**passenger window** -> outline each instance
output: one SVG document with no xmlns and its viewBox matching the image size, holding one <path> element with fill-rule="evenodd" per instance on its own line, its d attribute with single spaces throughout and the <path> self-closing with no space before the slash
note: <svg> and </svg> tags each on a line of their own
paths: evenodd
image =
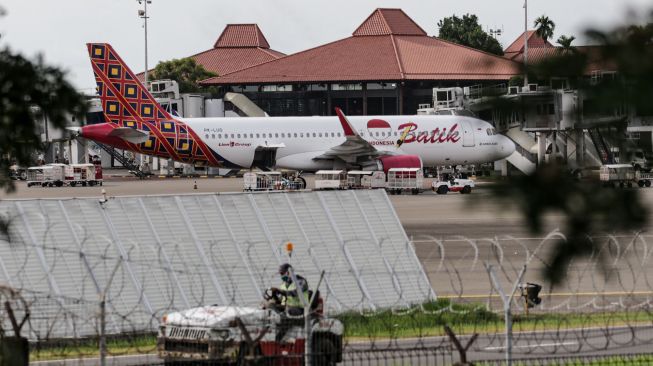
<svg viewBox="0 0 653 366">
<path fill-rule="evenodd" d="M 221 134 L 216 135 L 218 136 L 218 139 L 221 139 L 222 138 Z"/>
<path fill-rule="evenodd" d="M 331 137 L 335 137 L 335 133 L 332 132 L 331 135 Z"/>
<path fill-rule="evenodd" d="M 300 137 L 304 138 L 302 137 L 304 137 L 304 133 L 300 133 Z"/>
<path fill-rule="evenodd" d="M 316 133 L 314 133 L 312 134 L 314 138 L 316 137 Z"/>
<path fill-rule="evenodd" d="M 253 138 L 253 134 L 251 132 L 250 134 L 250 138 Z"/>
<path fill-rule="evenodd" d="M 237 134 L 237 138 L 241 138 L 241 134 Z"/>
<path fill-rule="evenodd" d="M 207 134 L 205 136 L 207 140 L 209 137 L 209 135 Z"/>
<path fill-rule="evenodd" d="M 260 138 L 260 136 L 257 132 L 256 137 L 256 138 Z"/>
<path fill-rule="evenodd" d="M 341 133 L 339 131 L 337 134 L 338 137 L 341 137 Z"/>
<path fill-rule="evenodd" d="M 296 133 L 294 133 L 294 138 L 297 138 L 298 136 L 298 134 Z"/>
<path fill-rule="evenodd" d="M 285 138 L 285 133 L 281 133 L 281 137 L 284 138 Z"/>
<path fill-rule="evenodd" d="M 231 138 L 234 138 L 234 134 L 231 134 Z"/>
<path fill-rule="evenodd" d="M 216 135 L 214 134 L 211 135 L 213 140 L 214 139 L 216 138 Z"/>
</svg>

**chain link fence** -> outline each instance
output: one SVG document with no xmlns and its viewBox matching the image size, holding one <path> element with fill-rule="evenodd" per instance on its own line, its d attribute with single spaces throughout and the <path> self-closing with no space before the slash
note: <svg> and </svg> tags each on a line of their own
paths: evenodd
<svg viewBox="0 0 653 366">
<path fill-rule="evenodd" d="M 170 328 L 170 317 L 177 313 L 189 328 L 202 328 L 204 333 L 182 335 L 169 351 L 192 351 L 206 348 L 206 353 L 225 354 L 235 363 L 284 364 L 330 364 L 334 362 L 356 365 L 443 365 L 462 360 L 485 364 L 504 364 L 508 348 L 514 364 L 597 364 L 601 360 L 615 360 L 616 365 L 645 360 L 653 346 L 653 271 L 649 236 L 639 234 L 595 236 L 600 249 L 585 259 L 569 263 L 565 284 L 551 289 L 540 275 L 552 244 L 566 239 L 556 230 L 542 238 L 501 236 L 487 239 L 416 237 L 404 241 L 384 235 L 361 237 L 345 230 L 320 240 L 308 233 L 309 244 L 297 246 L 291 258 L 298 274 L 307 276 L 312 290 L 320 283 L 323 316 L 311 313 L 311 331 L 306 332 L 303 320 L 293 323 L 269 310 L 261 310 L 265 288 L 279 286 L 277 254 L 290 237 L 271 235 L 259 241 L 249 233 L 232 234 L 232 241 L 206 240 L 199 235 L 186 235 L 186 245 L 172 235 L 185 226 L 166 217 L 164 208 L 150 217 L 164 221 L 170 230 L 157 232 L 159 246 L 142 245 L 152 241 L 152 229 L 130 223 L 131 238 L 124 231 L 99 235 L 82 226 L 73 227 L 73 237 L 50 217 L 40 214 L 41 229 L 32 231 L 33 240 L 18 240 L 31 234 L 10 230 L 0 245 L 4 247 L 0 267 L 0 278 L 12 284 L 0 292 L 0 338 L 16 336 L 16 324 L 23 324 L 18 333 L 30 341 L 30 359 L 55 364 L 64 358 L 82 364 L 98 364 L 102 353 L 108 364 L 148 364 L 164 362 L 157 355 L 167 346 L 156 336 Z M 226 324 L 216 325 L 188 310 L 197 306 L 207 313 L 239 308 Z M 327 329 L 337 336 L 325 346 L 314 346 L 306 358 L 303 345 L 313 332 Z M 542 284 L 542 289 L 529 304 L 516 285 L 526 283 Z M 380 254 L 374 262 L 347 261 L 347 251 L 364 248 L 370 258 Z M 239 263 L 221 254 L 226 246 L 247 260 Z M 202 242 L 205 256 L 201 258 L 187 250 Z M 344 326 L 340 333 L 324 320 L 336 320 Z M 324 282 L 309 264 L 324 270 Z M 506 305 L 510 315 L 511 332 L 507 332 Z M 418 263 L 419 269 L 410 271 L 406 263 Z M 38 204 L 60 206 L 58 201 L 45 201 Z M 325 247 L 327 240 L 338 241 L 338 246 Z M 15 214 L 9 222 L 17 223 L 24 218 Z M 253 293 L 244 298 L 239 292 L 245 288 Z M 277 255 L 272 257 L 261 256 L 264 249 Z M 422 288 L 425 278 L 433 290 Z M 368 287 L 376 276 L 377 287 Z M 332 259 L 326 267 L 324 254 Z M 198 327 L 198 316 L 205 324 Z M 235 319 L 244 322 L 241 329 Z"/>
</svg>

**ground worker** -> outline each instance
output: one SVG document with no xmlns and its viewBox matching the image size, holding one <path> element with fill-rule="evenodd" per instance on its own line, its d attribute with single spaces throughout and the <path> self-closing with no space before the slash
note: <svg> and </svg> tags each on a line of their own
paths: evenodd
<svg viewBox="0 0 653 366">
<path fill-rule="evenodd" d="M 305 303 L 308 304 L 309 302 L 308 284 L 305 278 L 295 273 L 297 284 L 293 281 L 290 271 L 292 268 L 291 264 L 285 263 L 279 267 L 279 274 L 281 277 L 282 283 L 280 288 L 272 288 L 272 291 L 279 293 L 282 297 L 281 305 L 285 307 L 286 312 L 290 315 L 298 316 L 303 315 L 304 309 L 304 303 L 300 297 L 301 295 L 305 299 Z M 298 291 L 297 283 L 301 292 Z"/>
</svg>

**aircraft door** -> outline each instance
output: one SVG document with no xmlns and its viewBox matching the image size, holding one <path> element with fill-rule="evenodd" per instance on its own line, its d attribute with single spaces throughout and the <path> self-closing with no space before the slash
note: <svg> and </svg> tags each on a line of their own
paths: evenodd
<svg viewBox="0 0 653 366">
<path fill-rule="evenodd" d="M 252 165 L 253 167 L 257 167 L 263 170 L 269 170 L 273 168 L 276 164 L 276 157 L 277 147 L 262 147 L 260 146 L 256 148 L 254 158 Z"/>
<path fill-rule="evenodd" d="M 461 125 L 463 129 L 463 147 L 471 147 L 475 146 L 475 143 L 474 132 L 472 128 L 471 123 L 468 121 L 462 121 Z"/>
</svg>

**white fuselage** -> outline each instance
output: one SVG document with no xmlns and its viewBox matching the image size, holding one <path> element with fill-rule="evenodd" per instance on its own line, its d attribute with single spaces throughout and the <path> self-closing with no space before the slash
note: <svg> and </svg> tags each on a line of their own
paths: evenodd
<svg viewBox="0 0 653 366">
<path fill-rule="evenodd" d="M 275 117 L 253 118 L 207 118 L 181 119 L 211 148 L 227 161 L 242 167 L 251 167 L 257 149 L 276 149 L 276 167 L 311 171 L 330 168 L 334 162 L 313 159 L 344 143 L 346 138 L 338 117 Z M 471 117 L 434 115 L 430 116 L 349 116 L 349 120 L 356 131 L 379 151 L 390 151 L 398 155 L 418 155 L 426 166 L 475 164 L 500 160 L 510 155 L 515 149 L 514 144 L 506 137 L 495 133 L 491 124 Z M 397 147 L 397 141 L 404 137 L 402 145 Z M 381 125 L 372 123 L 373 120 L 382 121 Z"/>
</svg>

